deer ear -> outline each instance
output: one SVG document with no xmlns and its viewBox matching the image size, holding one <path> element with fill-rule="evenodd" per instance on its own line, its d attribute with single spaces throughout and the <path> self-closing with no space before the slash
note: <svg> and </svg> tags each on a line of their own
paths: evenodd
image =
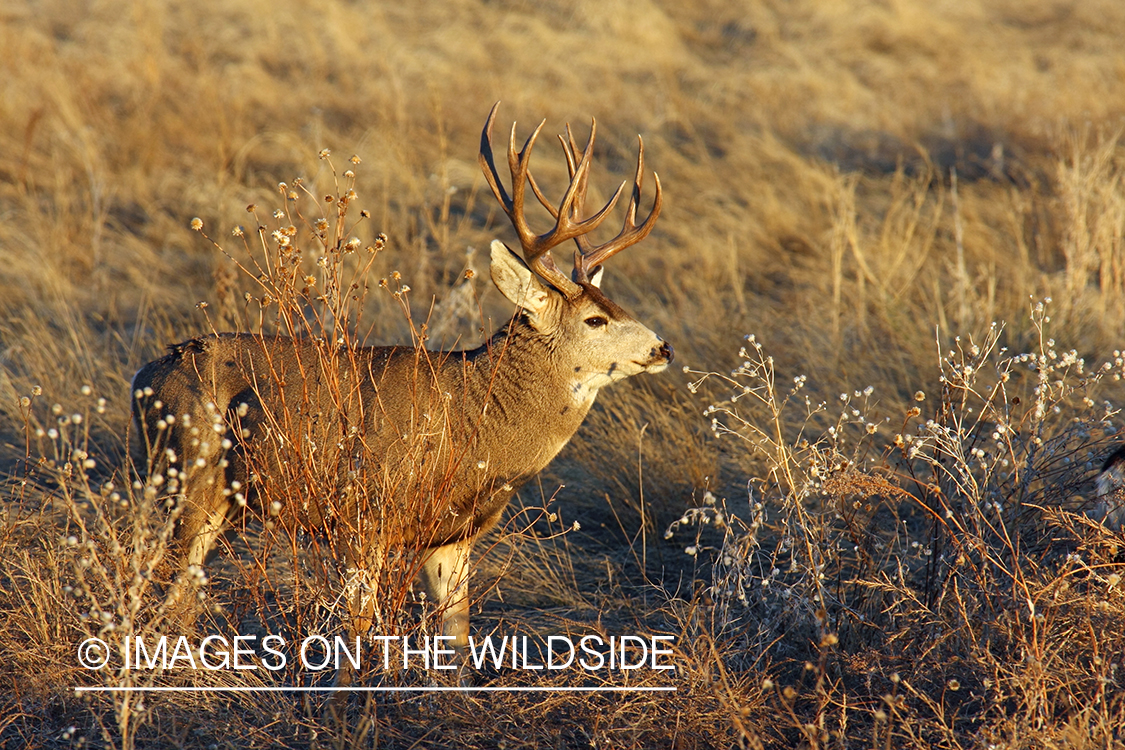
<svg viewBox="0 0 1125 750">
<path fill-rule="evenodd" d="M 605 267 L 603 264 L 596 267 L 594 273 L 589 278 L 589 283 L 593 286 L 600 289 Z M 571 275 L 572 280 L 577 281 L 577 270 L 574 270 Z"/>
<path fill-rule="evenodd" d="M 491 276 L 495 285 L 510 302 L 534 315 L 538 315 L 546 309 L 549 302 L 550 289 L 535 276 L 522 259 L 499 240 L 494 240 L 491 244 Z"/>
<path fill-rule="evenodd" d="M 603 278 L 605 266 L 603 265 L 599 265 L 591 277 L 589 283 L 595 287 L 600 288 L 602 279 Z"/>
</svg>

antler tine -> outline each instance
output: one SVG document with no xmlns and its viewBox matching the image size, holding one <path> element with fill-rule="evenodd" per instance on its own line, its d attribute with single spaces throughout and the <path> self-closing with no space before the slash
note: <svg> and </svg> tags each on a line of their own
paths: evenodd
<svg viewBox="0 0 1125 750">
<path fill-rule="evenodd" d="M 557 219 L 557 210 L 548 200 L 543 194 L 537 184 L 530 172 L 528 174 L 528 181 L 534 194 L 544 208 L 551 214 L 552 218 Z"/>
<path fill-rule="evenodd" d="M 575 278 L 580 283 L 588 282 L 591 272 L 614 255 L 644 239 L 651 231 L 662 207 L 662 190 L 659 177 L 654 171 L 654 178 L 656 187 L 653 206 L 645 220 L 638 226 L 636 222 L 636 215 L 642 189 L 644 169 L 644 152 L 643 139 L 638 135 L 639 147 L 637 168 L 630 200 L 621 231 L 615 238 L 599 246 L 591 247 L 585 237 L 577 238 L 578 248 L 575 253 Z"/>
<path fill-rule="evenodd" d="M 492 146 L 492 132 L 495 116 L 501 102 L 496 102 L 489 114 L 482 132 L 480 152 L 478 160 L 487 181 L 493 193 L 504 209 L 509 214 L 512 203 L 507 194 L 501 182 L 494 161 Z"/>
<path fill-rule="evenodd" d="M 509 137 L 508 154 L 509 166 L 512 178 L 512 198 L 509 215 L 525 249 L 531 251 L 534 245 L 537 252 L 542 252 L 538 247 L 540 238 L 528 227 L 523 211 L 525 184 L 530 179 L 530 159 L 532 150 L 539 134 L 546 121 L 544 119 L 527 139 L 518 154 L 515 149 L 516 137 L 516 123 L 513 122 Z"/>
</svg>

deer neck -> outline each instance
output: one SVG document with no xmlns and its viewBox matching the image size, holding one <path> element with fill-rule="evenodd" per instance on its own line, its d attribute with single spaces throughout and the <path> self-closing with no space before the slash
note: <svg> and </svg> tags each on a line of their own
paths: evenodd
<svg viewBox="0 0 1125 750">
<path fill-rule="evenodd" d="M 510 435 L 509 442 L 522 444 L 524 455 L 536 457 L 534 472 L 543 469 L 578 429 L 593 403 L 599 388 L 580 385 L 570 364 L 561 360 L 559 342 L 550 336 L 537 332 L 522 318 L 518 317 L 496 333 L 485 345 L 467 354 L 473 365 L 475 385 L 484 407 L 481 416 L 481 430 L 496 435 Z"/>
</svg>

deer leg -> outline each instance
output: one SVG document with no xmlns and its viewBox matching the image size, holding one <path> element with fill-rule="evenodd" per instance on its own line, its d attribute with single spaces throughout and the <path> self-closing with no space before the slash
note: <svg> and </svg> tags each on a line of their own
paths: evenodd
<svg viewBox="0 0 1125 750">
<path fill-rule="evenodd" d="M 459 654 L 464 655 L 468 647 L 469 623 L 469 591 L 468 587 L 469 565 L 469 555 L 474 539 L 466 539 L 436 548 L 422 566 L 421 576 L 427 597 L 435 603 L 440 614 L 443 635 L 452 637 L 453 645 Z"/>
<path fill-rule="evenodd" d="M 350 642 L 367 634 L 376 623 L 377 616 L 376 605 L 379 592 L 380 574 L 385 552 L 381 544 L 375 542 L 368 551 L 357 550 L 349 545 L 345 552 L 347 563 L 344 596 L 348 612 L 347 628 Z M 347 687 L 355 683 L 356 676 L 355 671 L 350 662 L 345 658 L 337 672 L 334 683 L 335 687 Z M 339 693 L 337 697 L 345 694 Z"/>
<path fill-rule="evenodd" d="M 347 603 L 349 619 L 348 627 L 351 637 L 363 637 L 376 623 L 376 606 L 383 556 L 381 545 L 375 545 L 374 549 L 360 560 L 348 549 L 347 579 L 344 586 L 345 598 Z"/>
<path fill-rule="evenodd" d="M 184 457 L 184 466 L 190 467 L 187 473 L 181 473 L 185 493 L 183 511 L 175 535 L 185 554 L 185 569 L 193 566 L 202 567 L 221 534 L 225 531 L 228 520 L 235 503 L 230 486 L 237 470 L 230 463 L 231 452 L 223 449 L 213 442 L 203 441 L 194 454 L 190 453 Z"/>
<path fill-rule="evenodd" d="M 233 505 L 226 497 L 220 497 L 211 502 L 211 496 L 193 499 L 190 495 L 181 499 L 185 506 L 174 532 L 175 541 L 174 548 L 181 556 L 179 574 L 175 576 L 167 595 L 169 601 L 183 600 L 176 618 L 181 629 L 189 630 L 194 627 L 198 611 L 194 596 L 186 597 L 191 591 L 195 576 L 201 575 L 201 569 L 218 538 L 227 525 L 227 515 Z"/>
<path fill-rule="evenodd" d="M 209 510 L 204 508 L 195 508 L 188 511 L 182 520 L 178 535 L 186 544 L 186 566 L 202 567 L 209 553 L 224 530 L 227 522 L 227 517 L 232 504 L 224 499 L 220 506 Z"/>
</svg>

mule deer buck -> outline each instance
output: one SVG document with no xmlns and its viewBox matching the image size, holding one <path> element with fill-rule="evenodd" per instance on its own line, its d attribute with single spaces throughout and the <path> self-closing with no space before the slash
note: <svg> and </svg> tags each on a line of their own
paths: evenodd
<svg viewBox="0 0 1125 750">
<path fill-rule="evenodd" d="M 469 635 L 468 557 L 476 540 L 496 523 L 519 486 L 547 466 L 579 428 L 601 387 L 635 374 L 662 372 L 673 359 L 673 347 L 608 299 L 598 287 L 604 262 L 649 235 L 663 205 L 658 177 L 651 212 L 637 224 L 644 169 L 643 141 L 622 228 L 615 238 L 595 246 L 589 234 L 605 221 L 628 185 L 625 181 L 602 209 L 588 216 L 583 213 L 597 124 L 581 152 L 569 131 L 561 141 L 570 181 L 557 208 L 546 199 L 529 171 L 532 151 L 543 122 L 516 151 L 516 125 L 512 126 L 507 152 L 511 189 L 504 188 L 493 157 L 492 132 L 498 104 L 491 110 L 482 133 L 479 161 L 490 188 L 513 225 L 522 250 L 522 258 L 498 240 L 491 244 L 491 277 L 498 290 L 518 308 L 512 319 L 475 350 L 433 351 L 407 346 L 375 347 L 342 346 L 318 338 L 226 333 L 202 336 L 171 347 L 169 354 L 142 367 L 133 378 L 136 459 L 139 465 L 177 467 L 181 513 L 174 536 L 185 566 L 201 566 L 232 518 L 248 503 L 262 512 L 261 486 L 284 479 L 293 456 L 302 450 L 326 467 L 327 486 L 304 487 L 304 496 L 354 497 L 356 483 L 395 475 L 397 484 L 383 482 L 365 506 L 307 500 L 296 511 L 308 525 L 347 524 L 347 598 L 353 636 L 372 626 L 373 594 L 363 571 L 375 551 L 394 546 L 423 551 L 420 575 L 428 599 L 440 605 L 442 631 L 464 655 Z M 537 235 L 524 215 L 528 188 L 554 219 L 554 226 Z M 556 267 L 550 251 L 569 240 L 576 241 L 572 276 Z M 422 492 L 424 507 L 402 507 L 406 495 L 417 498 L 423 466 L 438 467 Z"/>
</svg>

